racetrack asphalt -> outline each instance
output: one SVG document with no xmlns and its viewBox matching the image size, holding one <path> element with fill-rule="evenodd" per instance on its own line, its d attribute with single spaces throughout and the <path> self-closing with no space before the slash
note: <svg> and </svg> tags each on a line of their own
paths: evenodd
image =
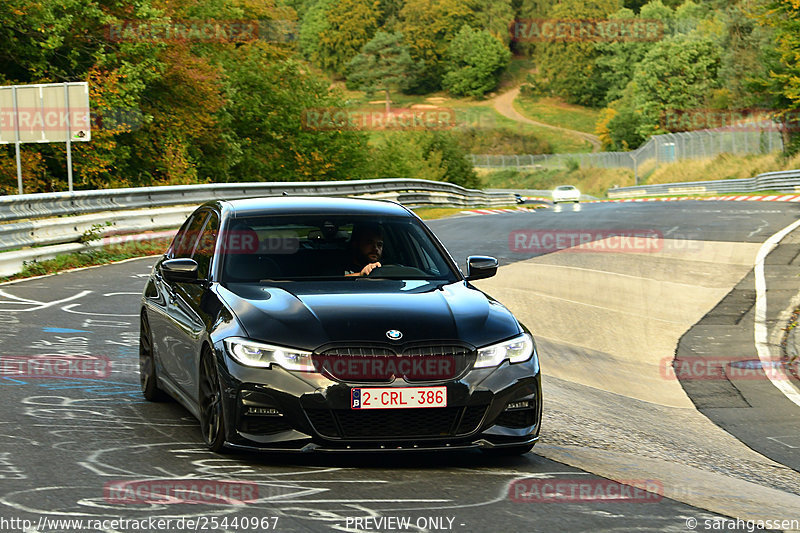
<svg viewBox="0 0 800 533">
<path fill-rule="evenodd" d="M 672 401 L 659 403 L 644 393 L 626 394 L 625 385 L 641 360 L 635 357 L 615 367 L 634 347 L 617 352 L 613 341 L 634 337 L 642 353 L 650 348 L 638 318 L 649 315 L 664 320 L 675 350 L 691 336 L 699 347 L 710 341 L 702 321 L 736 286 L 745 289 L 756 248 L 769 236 L 798 218 L 800 205 L 691 202 L 595 204 L 484 217 L 458 217 L 428 222 L 463 268 L 467 254 L 498 256 L 503 266 L 496 277 L 479 286 L 510 307 L 536 333 L 543 359 L 545 411 L 541 444 L 521 458 L 496 459 L 478 453 L 319 455 L 212 454 L 203 448 L 197 422 L 175 402 L 152 404 L 141 399 L 138 382 L 138 300 L 154 257 L 0 285 L 0 348 L 2 355 L 91 354 L 108 357 L 113 368 L 108 379 L 56 380 L 2 378 L 0 396 L 6 409 L 0 423 L 1 516 L 31 519 L 81 518 L 278 517 L 277 531 L 389 531 L 388 523 L 354 522 L 355 518 L 409 517 L 413 530 L 510 531 L 686 531 L 688 518 L 719 525 L 714 531 L 737 530 L 722 517 L 756 518 L 780 508 L 773 518 L 800 519 L 800 477 L 789 459 L 770 449 L 759 450 L 739 428 L 749 426 L 757 441 L 773 430 L 762 413 L 781 396 L 766 386 L 750 407 L 727 407 L 722 419 L 698 404 L 692 392 L 680 400 L 681 383 L 668 382 Z M 103 487 L 112 480 L 188 479 L 249 481 L 258 484 L 259 500 L 241 506 L 219 503 L 126 504 L 109 502 Z M 669 497 L 640 503 L 615 501 L 538 503 L 511 499 L 509 488 L 517 480 L 602 480 L 598 477 L 657 481 Z M 656 253 L 514 251 L 509 237 L 514 231 L 592 230 L 599 242 L 603 230 L 632 230 L 653 230 L 673 247 Z M 773 257 L 784 257 L 781 268 L 767 268 L 767 287 L 776 287 L 768 312 L 772 330 L 798 290 L 792 285 L 794 257 L 780 246 Z M 752 301 L 745 295 L 729 300 L 724 308 L 745 317 Z M 607 387 L 590 382 L 592 360 L 603 362 Z M 586 338 L 603 341 L 588 346 L 576 341 L 583 331 L 613 329 L 613 334 Z M 522 292 L 506 301 L 502 283 Z M 551 327 L 534 323 L 547 317 L 568 327 Z M 670 343 L 667 336 L 652 341 L 661 350 Z M 627 314 L 618 312 L 625 303 L 637 309 Z M 798 408 L 786 410 L 786 416 L 797 416 Z"/>
</svg>

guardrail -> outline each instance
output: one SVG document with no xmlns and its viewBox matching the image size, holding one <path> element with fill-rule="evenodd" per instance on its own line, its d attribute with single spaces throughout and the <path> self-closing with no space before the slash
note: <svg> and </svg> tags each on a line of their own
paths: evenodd
<svg viewBox="0 0 800 533">
<path fill-rule="evenodd" d="M 424 180 L 379 179 L 330 182 L 262 182 L 150 187 L 19 195 L 0 197 L 0 222 L 107 211 L 186 205 L 197 205 L 214 199 L 233 199 L 263 196 L 277 196 L 285 193 L 298 196 L 372 196 L 377 195 L 381 198 L 392 199 L 409 206 L 436 205 L 447 204 L 460 207 L 476 207 L 482 205 L 499 205 L 513 202 L 513 195 L 509 193 L 487 193 L 483 191 L 464 188 L 450 183 Z"/>
<path fill-rule="evenodd" d="M 429 206 L 471 207 L 508 205 L 516 202 L 512 191 L 483 191 L 464 188 L 450 183 L 421 180 L 379 179 L 338 182 L 271 182 L 152 187 L 21 195 L 0 197 L 0 223 L 0 248 L 0 276 L 12 275 L 20 271 L 26 261 L 40 260 L 98 245 L 98 241 L 82 244 L 87 237 L 177 228 L 197 205 L 216 199 L 232 199 L 289 194 L 295 196 L 347 196 L 394 200 L 410 207 Z"/>
<path fill-rule="evenodd" d="M 654 196 L 680 194 L 711 194 L 744 193 L 762 191 L 793 192 L 800 192 L 800 170 L 788 170 L 761 174 L 752 178 L 672 183 L 625 187 L 610 189 L 607 194 L 609 198 L 629 198 L 643 196 Z"/>
</svg>

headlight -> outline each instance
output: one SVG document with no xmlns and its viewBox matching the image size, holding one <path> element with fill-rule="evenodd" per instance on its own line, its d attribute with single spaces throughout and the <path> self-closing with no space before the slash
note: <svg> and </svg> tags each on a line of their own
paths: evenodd
<svg viewBox="0 0 800 533">
<path fill-rule="evenodd" d="M 521 363 L 529 360 L 535 351 L 534 342 L 529 334 L 524 333 L 519 336 L 507 341 L 479 349 L 474 367 L 475 368 L 494 367 L 500 365 L 504 360 L 508 360 L 512 363 Z"/>
<path fill-rule="evenodd" d="M 241 338 L 229 338 L 224 340 L 228 354 L 239 363 L 246 366 L 268 368 L 275 364 L 287 370 L 306 371 L 315 371 L 310 352 L 260 343 Z"/>
</svg>

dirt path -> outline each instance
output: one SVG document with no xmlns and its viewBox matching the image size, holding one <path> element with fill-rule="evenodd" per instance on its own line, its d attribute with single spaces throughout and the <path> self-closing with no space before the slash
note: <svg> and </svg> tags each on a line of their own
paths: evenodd
<svg viewBox="0 0 800 533">
<path fill-rule="evenodd" d="M 601 142 L 597 136 L 579 131 L 552 125 L 532 120 L 524 116 L 514 109 L 513 104 L 514 100 L 519 94 L 521 88 L 517 87 L 497 96 L 490 101 L 492 105 L 499 113 L 508 118 L 515 121 L 534 125 L 564 132 L 582 139 L 589 142 L 592 146 L 592 151 L 597 152 L 601 151 Z"/>
</svg>

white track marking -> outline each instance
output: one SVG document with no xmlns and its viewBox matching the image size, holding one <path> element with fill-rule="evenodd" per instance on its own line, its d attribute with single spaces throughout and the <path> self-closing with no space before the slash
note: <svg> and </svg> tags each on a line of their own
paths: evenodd
<svg viewBox="0 0 800 533">
<path fill-rule="evenodd" d="M 85 290 L 72 296 L 59 300 L 48 302 L 44 302 L 17 297 L 2 290 L 0 290 L 0 296 L 7 298 L 13 301 L 0 302 L 0 304 L 25 304 L 33 306 L 26 309 L 0 309 L 0 311 L 17 311 L 22 312 L 39 310 L 51 307 L 58 304 L 81 298 L 91 293 L 93 291 Z"/>
<path fill-rule="evenodd" d="M 73 308 L 81 305 L 76 303 L 61 307 L 62 310 L 66 312 L 76 314 L 93 316 L 114 317 L 138 317 L 138 314 L 117 314 L 109 313 L 87 312 L 73 310 Z"/>
<path fill-rule="evenodd" d="M 791 401 L 800 407 L 800 391 L 792 383 L 781 366 L 770 366 L 775 361 L 771 356 L 768 341 L 768 330 L 766 324 L 766 315 L 767 307 L 766 286 L 764 262 L 767 256 L 788 233 L 800 226 L 800 220 L 798 220 L 768 238 L 760 248 L 757 255 L 754 268 L 756 295 L 754 329 L 756 350 L 764 368 L 771 368 L 765 374 L 773 384 Z"/>
</svg>

